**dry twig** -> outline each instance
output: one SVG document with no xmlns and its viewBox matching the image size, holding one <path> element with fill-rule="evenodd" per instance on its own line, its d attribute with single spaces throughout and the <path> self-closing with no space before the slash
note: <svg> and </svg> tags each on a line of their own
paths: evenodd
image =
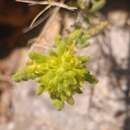
<svg viewBox="0 0 130 130">
<path fill-rule="evenodd" d="M 21 2 L 35 5 L 46 5 L 55 6 L 69 10 L 74 10 L 78 8 L 75 7 L 71 7 L 63 3 L 57 2 L 51 1 L 53 2 L 47 1 L 41 1 L 27 0 L 16 0 L 17 2 Z"/>
</svg>

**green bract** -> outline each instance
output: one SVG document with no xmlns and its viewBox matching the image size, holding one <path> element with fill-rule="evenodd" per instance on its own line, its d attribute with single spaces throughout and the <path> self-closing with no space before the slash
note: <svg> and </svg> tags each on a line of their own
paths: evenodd
<svg viewBox="0 0 130 130">
<path fill-rule="evenodd" d="M 96 78 L 92 75 L 86 67 L 86 63 L 89 59 L 83 56 L 78 56 L 75 51 L 75 46 L 80 39 L 81 35 L 81 31 L 80 30 L 76 30 L 67 37 L 63 39 L 60 38 L 62 37 L 57 37 L 55 43 L 56 41 L 56 47 L 47 54 L 49 55 L 44 55 L 37 52 L 31 52 L 29 56 L 31 58 L 23 69 L 18 71 L 13 77 L 15 81 L 17 81 L 33 79 L 38 83 L 38 88 L 37 86 L 36 93 L 39 95 L 43 93 L 44 92 L 48 92 L 52 100 L 52 102 L 57 109 L 60 110 L 63 108 L 65 101 L 70 104 L 72 105 L 74 104 L 73 95 L 76 93 L 82 93 L 82 87 L 84 82 L 87 81 L 90 83 L 95 83 L 97 82 Z"/>
</svg>

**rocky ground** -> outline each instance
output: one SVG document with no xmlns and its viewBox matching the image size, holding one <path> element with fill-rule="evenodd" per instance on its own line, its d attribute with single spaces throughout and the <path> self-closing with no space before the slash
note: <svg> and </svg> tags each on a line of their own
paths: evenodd
<svg viewBox="0 0 130 130">
<path fill-rule="evenodd" d="M 130 30 L 128 22 L 128 13 L 124 11 L 118 11 L 110 12 L 107 17 L 109 21 L 108 27 L 104 30 L 102 34 L 92 39 L 90 46 L 82 50 L 80 53 L 91 56 L 91 62 L 88 66 L 97 76 L 99 80 L 98 84 L 94 86 L 90 86 L 87 84 L 84 85 L 84 93 L 81 95 L 75 95 L 75 100 L 76 102 L 74 106 L 65 105 L 65 107 L 62 111 L 58 111 L 54 109 L 49 98 L 47 94 L 40 96 L 36 96 L 34 92 L 36 85 L 33 81 L 24 82 L 20 83 L 13 83 L 14 86 L 12 92 L 12 105 L 11 109 L 12 113 L 12 118 L 9 123 L 0 125 L 0 130 L 74 130 L 130 130 L 130 94 L 129 90 L 130 84 L 130 57 L 129 59 L 130 51 Z"/>
</svg>

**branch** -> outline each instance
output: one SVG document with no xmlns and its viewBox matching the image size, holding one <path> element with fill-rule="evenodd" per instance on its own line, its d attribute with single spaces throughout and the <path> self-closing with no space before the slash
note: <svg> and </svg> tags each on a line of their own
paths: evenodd
<svg viewBox="0 0 130 130">
<path fill-rule="evenodd" d="M 75 7 L 71 7 L 63 3 L 57 2 L 55 2 L 51 1 L 53 2 L 45 1 L 40 1 L 26 0 L 16 0 L 17 2 L 21 2 L 35 5 L 46 5 L 55 6 L 66 9 L 70 10 L 74 10 L 78 8 Z"/>
</svg>

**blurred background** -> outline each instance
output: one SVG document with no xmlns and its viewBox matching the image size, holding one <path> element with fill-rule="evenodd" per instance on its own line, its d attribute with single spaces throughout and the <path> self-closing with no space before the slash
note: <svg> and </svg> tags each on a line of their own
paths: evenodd
<svg viewBox="0 0 130 130">
<path fill-rule="evenodd" d="M 28 6 L 27 4 L 15 2 L 14 0 L 0 0 L 0 130 L 130 130 L 130 0 L 106 0 L 105 6 L 101 9 L 99 13 L 102 17 L 108 21 L 108 26 L 98 35 L 92 39 L 89 47 L 83 49 L 80 53 L 91 56 L 91 61 L 88 66 L 93 72 L 97 77 L 99 81 L 97 85 L 91 87 L 87 84 L 85 84 L 84 91 L 83 95 L 75 95 L 74 99 L 76 102 L 74 106 L 70 106 L 66 105 L 62 111 L 57 111 L 53 107 L 49 98 L 47 94 L 40 96 L 36 96 L 34 92 L 36 86 L 35 82 L 31 81 L 16 83 L 11 80 L 11 75 L 20 67 L 24 64 L 28 49 L 29 48 L 28 41 L 30 41 L 29 44 L 36 38 L 39 33 L 42 26 L 44 26 L 45 20 L 35 28 L 33 28 L 29 31 L 26 29 L 39 11 L 44 7 L 42 6 Z M 66 26 L 70 27 L 72 23 L 70 16 L 64 16 L 64 27 Z M 58 23 L 63 25 L 60 19 Z"/>
</svg>

